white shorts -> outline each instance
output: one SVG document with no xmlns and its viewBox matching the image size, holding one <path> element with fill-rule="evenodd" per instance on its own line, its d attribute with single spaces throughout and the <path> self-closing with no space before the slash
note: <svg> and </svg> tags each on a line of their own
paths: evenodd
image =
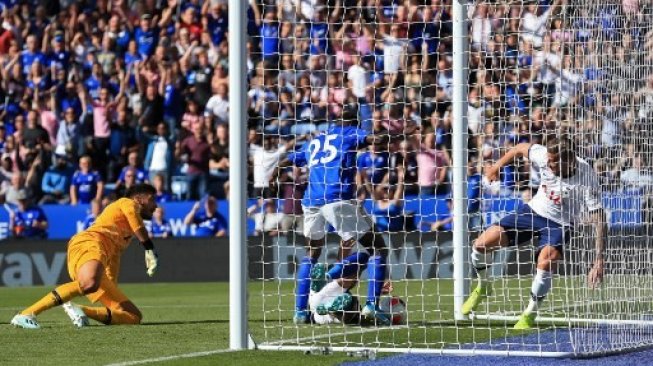
<svg viewBox="0 0 653 366">
<path fill-rule="evenodd" d="M 309 207 L 303 206 L 304 216 L 304 236 L 312 240 L 319 240 L 325 237 L 326 233 L 326 222 L 334 228 L 343 241 L 354 239 L 358 239 L 366 233 L 370 231 L 372 227 L 372 221 L 370 217 L 355 200 L 335 202 L 318 207 Z"/>
<path fill-rule="evenodd" d="M 318 292 L 311 292 L 309 295 L 309 308 L 313 315 L 313 319 L 316 324 L 335 324 L 340 323 L 340 320 L 336 317 L 330 314 L 320 315 L 315 312 L 317 308 L 320 304 L 327 306 L 337 297 L 345 292 L 345 289 L 341 287 L 337 281 L 332 281 L 327 284 Z"/>
</svg>

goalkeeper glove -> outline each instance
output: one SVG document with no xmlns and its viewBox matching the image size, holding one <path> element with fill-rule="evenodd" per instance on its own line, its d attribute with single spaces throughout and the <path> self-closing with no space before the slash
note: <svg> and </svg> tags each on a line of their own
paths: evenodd
<svg viewBox="0 0 653 366">
<path fill-rule="evenodd" d="M 148 276 L 152 277 L 156 271 L 158 266 L 158 256 L 155 251 L 151 238 L 141 243 L 145 249 L 145 263 Z"/>
<path fill-rule="evenodd" d="M 158 256 L 155 251 L 153 249 L 149 250 L 145 250 L 145 263 L 146 264 L 147 274 L 151 277 L 154 275 L 157 269 L 158 265 Z"/>
</svg>

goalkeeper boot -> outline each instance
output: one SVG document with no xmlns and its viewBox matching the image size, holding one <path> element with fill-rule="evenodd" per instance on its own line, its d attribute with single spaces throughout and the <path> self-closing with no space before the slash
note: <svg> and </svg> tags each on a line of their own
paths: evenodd
<svg viewBox="0 0 653 366">
<path fill-rule="evenodd" d="M 386 326 L 391 325 L 391 320 L 388 314 L 384 313 L 383 311 L 379 309 L 378 305 L 371 303 L 367 303 L 363 308 L 361 312 L 361 316 L 369 320 L 375 321 L 376 324 L 380 325 L 384 325 Z"/>
<path fill-rule="evenodd" d="M 319 292 L 326 285 L 327 281 L 327 269 L 325 264 L 321 263 L 316 263 L 312 268 L 310 274 L 311 280 L 311 284 L 310 289 L 314 292 Z"/>
<path fill-rule="evenodd" d="M 31 315 L 26 315 L 18 314 L 13 317 L 10 323 L 16 327 L 27 329 L 39 329 L 41 328 L 37 321 L 35 316 Z"/>
<path fill-rule="evenodd" d="M 527 330 L 531 329 L 535 327 L 535 320 L 537 315 L 534 311 L 533 313 L 526 314 L 528 313 L 523 313 L 520 317 L 518 321 L 514 326 L 514 329 L 519 330 Z"/>
<path fill-rule="evenodd" d="M 464 303 L 461 309 L 462 315 L 469 315 L 473 311 L 475 311 L 480 304 L 491 294 L 491 287 L 488 285 L 484 287 L 478 286 L 474 289 L 470 295 Z"/>
<path fill-rule="evenodd" d="M 320 315 L 325 315 L 328 313 L 342 312 L 346 311 L 350 309 L 353 303 L 353 298 L 351 294 L 347 292 L 345 292 L 334 299 L 330 304 L 326 305 L 322 304 L 318 305 L 316 309 L 316 313 Z"/>
<path fill-rule="evenodd" d="M 62 307 L 72 322 L 75 327 L 80 328 L 89 325 L 89 319 L 80 307 L 70 301 L 63 304 Z"/>
<path fill-rule="evenodd" d="M 303 310 L 296 310 L 294 315 L 293 318 L 293 323 L 297 325 L 306 324 L 310 323 L 310 315 L 309 311 Z"/>
</svg>

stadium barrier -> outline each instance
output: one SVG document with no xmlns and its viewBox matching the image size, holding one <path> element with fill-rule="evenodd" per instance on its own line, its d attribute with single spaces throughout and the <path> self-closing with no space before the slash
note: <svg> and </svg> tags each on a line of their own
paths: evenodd
<svg viewBox="0 0 653 366">
<path fill-rule="evenodd" d="M 119 282 L 124 283 L 155 282 L 186 282 L 227 281 L 229 272 L 228 238 L 168 238 L 155 241 L 160 257 L 160 269 L 154 278 L 146 276 L 142 249 L 134 242 L 123 254 Z M 66 265 L 66 242 L 57 240 L 43 241 L 17 240 L 11 239 L 0 243 L 0 286 L 14 287 L 38 285 L 52 285 L 69 281 Z M 417 233 L 386 235 L 386 242 L 391 243 L 389 262 L 391 279 L 453 278 L 453 253 L 451 232 Z M 291 235 L 276 237 L 249 237 L 249 278 L 254 280 L 267 279 L 279 279 L 294 280 L 295 266 L 305 254 L 304 237 Z M 508 275 L 532 271 L 532 247 L 527 245 L 528 250 L 516 250 L 509 248 L 496 254 L 498 265 L 493 269 L 494 275 Z M 322 261 L 335 262 L 339 240 L 337 235 L 329 235 L 327 249 L 323 253 Z M 646 237 L 629 236 L 628 247 L 646 246 Z M 653 253 L 649 259 L 653 262 Z"/>
</svg>

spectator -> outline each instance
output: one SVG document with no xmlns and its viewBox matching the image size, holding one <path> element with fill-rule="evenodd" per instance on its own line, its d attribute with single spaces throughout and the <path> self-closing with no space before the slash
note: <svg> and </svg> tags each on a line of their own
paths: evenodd
<svg viewBox="0 0 653 366">
<path fill-rule="evenodd" d="M 70 187 L 70 199 L 72 205 L 76 205 L 79 203 L 86 204 L 90 203 L 93 199 L 101 199 L 104 193 L 104 182 L 99 174 L 96 170 L 92 170 L 91 159 L 89 156 L 82 156 L 79 160 L 79 169 L 73 174 L 72 183 Z"/>
<path fill-rule="evenodd" d="M 228 89 L 227 85 L 219 84 L 216 89 L 214 94 L 208 101 L 205 111 L 205 115 L 214 119 L 215 123 L 220 124 L 227 124 L 229 117 L 229 112 Z"/>
<path fill-rule="evenodd" d="M 172 201 L 172 196 L 166 188 L 165 183 L 166 181 L 164 176 L 160 174 L 156 174 L 152 179 L 152 184 L 156 190 L 156 194 L 155 199 L 158 204 L 164 203 Z"/>
<path fill-rule="evenodd" d="M 25 191 L 25 176 L 21 172 L 17 172 L 12 174 L 11 179 L 11 185 L 6 189 L 5 194 L 5 202 L 14 205 L 18 205 L 18 197 L 21 192 Z"/>
<path fill-rule="evenodd" d="M 93 199 L 90 204 L 90 207 L 88 215 L 86 217 L 83 222 L 83 230 L 85 230 L 89 228 L 95 221 L 100 214 L 103 208 L 102 202 L 96 199 Z"/>
<path fill-rule="evenodd" d="M 436 214 L 436 221 L 429 226 L 432 231 L 451 231 L 453 228 L 453 201 L 450 199 L 446 199 L 447 209 L 446 213 Z"/>
<path fill-rule="evenodd" d="M 125 184 L 125 176 L 129 170 L 135 171 L 135 177 L 134 175 L 135 184 L 145 183 L 149 183 L 149 176 L 145 169 L 142 168 L 139 163 L 139 156 L 138 152 L 134 151 L 129 153 L 128 158 L 128 165 L 122 169 L 117 181 L 116 182 L 116 189 L 118 189 L 121 185 Z"/>
<path fill-rule="evenodd" d="M 224 198 L 226 190 L 225 185 L 228 182 L 229 172 L 228 145 L 226 148 L 222 146 L 216 141 L 211 146 L 211 154 L 209 162 L 210 176 L 210 194 L 220 198 Z"/>
<path fill-rule="evenodd" d="M 287 151 L 295 145 L 296 141 L 295 139 L 289 141 L 279 146 L 278 138 L 274 135 L 264 135 L 263 148 L 259 149 L 250 149 L 250 159 L 253 171 L 254 191 L 254 197 L 263 198 L 271 198 L 274 194 L 271 184 L 271 180 L 276 178 L 275 171 L 280 161 L 282 161 Z"/>
<path fill-rule="evenodd" d="M 288 234 L 292 231 L 299 233 L 303 233 L 303 210 L 301 204 L 301 199 L 303 198 L 307 182 L 307 171 L 293 166 L 292 170 L 284 172 L 280 177 L 280 196 L 283 200 L 283 210 L 284 216 L 281 225 L 282 234 Z"/>
<path fill-rule="evenodd" d="M 64 120 L 59 123 L 56 140 L 56 145 L 54 149 L 54 154 L 65 155 L 69 154 L 76 159 L 79 153 L 83 148 L 83 143 L 80 125 L 77 118 L 75 110 L 73 107 L 67 107 L 64 111 Z"/>
<path fill-rule="evenodd" d="M 413 217 L 404 215 L 404 179 L 405 175 L 403 167 L 397 170 L 397 185 L 385 184 L 374 189 L 373 194 L 373 199 L 374 203 L 372 213 L 374 217 L 376 230 L 380 232 L 394 232 L 410 230 L 415 226 L 409 221 Z"/>
<path fill-rule="evenodd" d="M 448 153 L 440 146 L 436 145 L 435 138 L 435 133 L 431 130 L 426 130 L 423 139 L 422 145 L 416 157 L 418 168 L 418 182 L 420 195 L 431 196 L 437 194 L 443 194 L 448 192 L 447 179 L 448 167 L 451 165 Z"/>
<path fill-rule="evenodd" d="M 124 171 L 123 180 L 121 184 L 115 188 L 114 192 L 116 193 L 117 197 L 125 197 L 127 190 L 137 184 L 137 179 L 138 173 L 137 169 L 130 166 L 127 166 Z"/>
<path fill-rule="evenodd" d="M 258 203 L 247 209 L 248 214 L 255 222 L 255 236 L 261 235 L 276 236 L 280 234 L 282 229 L 282 225 L 285 215 L 283 212 L 277 212 L 277 207 L 275 199 L 267 199 L 263 201 L 262 208 Z"/>
<path fill-rule="evenodd" d="M 156 134 L 149 136 L 149 142 L 147 145 L 144 163 L 144 167 L 147 172 L 150 181 L 156 176 L 161 176 L 164 181 L 164 187 L 168 187 L 169 182 L 169 178 L 173 169 L 174 145 L 172 141 L 169 137 L 168 129 L 168 125 L 162 122 L 157 125 Z"/>
<path fill-rule="evenodd" d="M 204 195 L 206 191 L 207 177 L 209 168 L 209 164 L 210 147 L 206 139 L 205 133 L 203 125 L 196 125 L 193 129 L 193 134 L 177 144 L 176 149 L 175 156 L 186 164 L 186 174 L 189 185 L 190 200 L 195 200 Z"/>
<path fill-rule="evenodd" d="M 52 151 L 52 147 L 48 133 L 38 122 L 38 113 L 34 110 L 30 110 L 27 115 L 27 125 L 22 132 L 22 145 L 29 150 L 38 149 L 43 149 L 48 151 Z"/>
<path fill-rule="evenodd" d="M 71 179 L 73 174 L 72 167 L 68 164 L 67 157 L 64 155 L 55 154 L 55 162 L 45 173 L 42 179 L 42 185 L 41 190 L 44 194 L 39 203 L 40 205 L 53 203 L 66 204 L 70 202 L 70 189 Z"/>
<path fill-rule="evenodd" d="M 373 186 L 380 184 L 387 179 L 389 163 L 389 152 L 381 146 L 374 145 L 370 145 L 367 150 L 358 156 L 356 166 L 358 170 L 358 181 L 362 184 L 371 184 L 369 191 L 372 192 L 374 188 Z"/>
<path fill-rule="evenodd" d="M 183 223 L 186 225 L 196 224 L 196 228 L 195 235 L 201 237 L 221 237 L 227 235 L 227 227 L 225 219 L 222 216 L 217 210 L 217 202 L 215 198 L 211 196 L 207 196 L 204 200 L 203 206 L 200 200 L 194 204 L 191 210 L 186 216 Z"/>
<path fill-rule="evenodd" d="M 415 149 L 411 141 L 404 140 L 399 143 L 399 147 L 390 155 L 389 162 L 389 168 L 390 174 L 389 181 L 392 185 L 397 183 L 399 170 L 402 169 L 404 173 L 404 190 L 407 195 L 415 195 L 419 193 L 418 176 L 419 167 L 417 163 Z"/>
<path fill-rule="evenodd" d="M 633 187 L 649 187 L 653 186 L 653 174 L 645 169 L 647 166 L 641 153 L 637 153 L 632 157 L 632 162 L 630 167 L 621 173 L 621 177 L 620 178 L 623 185 Z"/>
<path fill-rule="evenodd" d="M 31 205 L 26 190 L 19 190 L 16 197 L 18 202 L 17 207 L 9 212 L 9 225 L 15 237 L 20 238 L 39 238 L 43 239 L 47 238 L 48 222 L 44 212 L 40 207 Z"/>
<path fill-rule="evenodd" d="M 109 150 L 108 164 L 107 181 L 114 181 L 118 180 L 120 175 L 119 171 L 128 163 L 128 157 L 132 152 L 136 152 L 140 149 L 139 142 L 136 135 L 136 130 L 130 124 L 129 118 L 127 110 L 121 108 L 117 112 L 117 116 L 114 123 L 111 124 L 111 131 L 109 139 Z"/>
<path fill-rule="evenodd" d="M 165 213 L 163 207 L 160 206 L 156 208 L 153 214 L 150 227 L 150 237 L 155 238 L 168 238 L 172 236 L 172 230 L 170 225 L 165 218 Z"/>
</svg>

